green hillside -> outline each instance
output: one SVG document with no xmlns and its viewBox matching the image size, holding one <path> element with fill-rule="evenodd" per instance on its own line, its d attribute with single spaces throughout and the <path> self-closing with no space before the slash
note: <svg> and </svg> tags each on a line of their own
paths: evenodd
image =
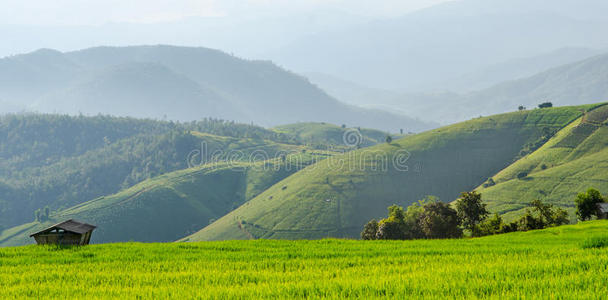
<svg viewBox="0 0 608 300">
<path fill-rule="evenodd" d="M 286 299 L 317 298 L 340 299 L 348 298 L 367 299 L 495 299 L 599 299 L 608 294 L 606 264 L 608 257 L 606 246 L 608 221 L 593 221 L 580 224 L 533 231 L 513 233 L 472 239 L 446 240 L 388 241 L 325 240 L 313 241 L 274 241 L 270 240 L 151 244 L 135 243 L 110 244 L 68 248 L 32 246 L 0 248 L 0 299 L 34 298 L 39 299 L 103 299 L 107 298 L 132 299 L 198 298 L 209 299 Z"/>
<path fill-rule="evenodd" d="M 7 230 L 0 235 L 0 246 L 22 245 L 34 242 L 28 235 L 45 227 L 63 220 L 72 219 L 82 220 L 99 226 L 91 242 L 96 243 L 131 241 L 160 242 L 174 241 L 185 234 L 194 232 L 239 206 L 282 179 L 315 162 L 330 156 L 332 152 L 311 150 L 304 154 L 295 154 L 287 155 L 284 160 L 279 158 L 260 162 L 226 162 L 210 163 L 199 167 L 178 171 L 155 177 L 115 194 L 94 199 L 75 206 L 52 213 L 49 220 L 30 223 Z"/>
<path fill-rule="evenodd" d="M 476 119 L 400 139 L 390 144 L 383 144 L 328 159 L 288 177 L 237 209 L 198 232 L 183 239 L 187 241 L 263 238 L 291 239 L 333 237 L 357 237 L 364 223 L 373 218 L 379 218 L 385 214 L 386 207 L 392 204 L 408 205 L 430 194 L 447 201 L 454 199 L 462 192 L 473 189 L 498 172 L 511 164 L 533 145 L 541 144 L 551 135 L 583 115 L 583 111 L 595 107 L 589 106 L 565 107 L 517 112 Z"/>
<path fill-rule="evenodd" d="M 40 167 L 27 168 L 12 172 L 11 176 L 0 178 L 13 188 L 6 198 L 11 200 L 6 203 L 6 209 L 0 212 L 3 217 L 2 223 L 13 226 L 33 219 L 34 210 L 47 206 L 52 210 L 66 208 L 100 196 L 112 194 L 147 179 L 166 173 L 187 168 L 189 164 L 197 165 L 201 163 L 200 155 L 195 153 L 206 151 L 206 156 L 213 156 L 213 159 L 244 161 L 274 158 L 279 153 L 299 152 L 302 146 L 285 144 L 257 138 L 235 138 L 195 132 L 172 131 L 166 134 L 137 136 L 118 141 L 97 149 L 91 150 L 81 155 L 64 158 L 52 164 Z M 265 157 L 251 157 L 254 153 L 263 152 Z M 203 143 L 206 149 L 201 151 Z"/>
<path fill-rule="evenodd" d="M 550 140 L 539 149 L 521 159 L 492 177 L 497 185 L 486 187 L 480 186 L 478 190 L 489 204 L 490 210 L 504 214 L 507 219 L 511 218 L 521 213 L 527 203 L 535 199 L 540 199 L 567 208 L 571 216 L 575 217 L 574 199 L 577 193 L 585 191 L 592 186 L 604 193 L 608 192 L 608 180 L 606 176 L 608 172 L 608 105 L 604 105 L 589 112 L 559 132 Z"/>
<path fill-rule="evenodd" d="M 286 125 L 282 131 L 220 120 L 206 119 L 195 122 L 182 123 L 103 116 L 92 117 L 56 115 L 26 114 L 22 115 L 8 115 L 0 117 L 0 135 L 7 137 L 8 143 L 0 144 L 0 220 L 0 231 L 34 220 L 35 211 L 46 211 L 47 206 L 50 214 L 59 216 L 66 209 L 90 200 L 118 193 L 143 181 L 165 174 L 210 162 L 236 162 L 243 163 L 265 161 L 296 153 L 300 157 L 309 157 L 302 164 L 307 165 L 313 155 L 316 159 L 326 158 L 331 153 L 313 148 L 327 149 L 344 152 L 355 148 L 345 146 L 341 134 L 346 130 L 328 123 L 311 126 L 307 123 Z M 245 201 L 242 197 L 229 194 L 223 201 L 229 202 L 228 209 L 215 211 L 211 216 L 196 214 L 200 221 L 192 222 L 194 228 L 180 227 L 181 232 L 176 236 L 146 240 L 173 240 L 206 226 L 208 218 L 217 218 Z M 368 145 L 387 133 L 369 129 L 361 129 L 357 136 Z M 290 168 L 288 173 L 277 172 L 276 178 L 260 180 L 259 185 L 265 187 L 296 171 L 301 166 Z M 227 188 L 234 180 L 225 169 L 221 175 Z M 339 128 L 333 140 L 328 140 L 328 132 L 332 132 L 335 128 Z M 79 214 L 79 218 L 87 218 L 88 214 Z M 284 164 L 300 163 L 285 160 Z M 161 180 L 154 183 L 159 186 L 163 184 Z M 99 212 L 87 212 L 95 216 Z"/>
</svg>

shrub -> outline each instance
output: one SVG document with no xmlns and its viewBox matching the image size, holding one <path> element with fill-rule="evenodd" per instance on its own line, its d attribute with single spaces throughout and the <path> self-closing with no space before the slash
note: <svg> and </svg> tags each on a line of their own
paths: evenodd
<svg viewBox="0 0 608 300">
<path fill-rule="evenodd" d="M 483 185 L 484 188 L 486 188 L 496 185 L 495 181 L 490 177 Z"/>
</svg>

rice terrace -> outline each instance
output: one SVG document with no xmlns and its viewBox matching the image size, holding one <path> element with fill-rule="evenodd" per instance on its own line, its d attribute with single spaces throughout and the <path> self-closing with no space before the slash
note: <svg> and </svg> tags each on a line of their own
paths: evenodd
<svg viewBox="0 0 608 300">
<path fill-rule="evenodd" d="M 0 249 L 0 299 L 27 297 L 43 299 L 88 298 L 218 298 L 387 298 L 546 298 L 595 299 L 607 296 L 608 290 L 608 221 L 592 221 L 536 231 L 460 240 L 381 241 L 364 242 L 351 240 L 287 241 L 268 240 L 157 244 L 125 243 L 66 248 L 32 246 Z"/>
<path fill-rule="evenodd" d="M 201 0 L 86 0 L 55 1 L 2 1 L 0 12 L 0 198 L 0 299 L 600 299 L 608 299 L 608 0 Z"/>
</svg>

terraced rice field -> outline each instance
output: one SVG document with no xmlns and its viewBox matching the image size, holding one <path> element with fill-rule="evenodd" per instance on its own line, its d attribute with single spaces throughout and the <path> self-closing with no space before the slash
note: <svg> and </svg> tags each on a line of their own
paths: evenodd
<svg viewBox="0 0 608 300">
<path fill-rule="evenodd" d="M 95 245 L 73 248 L 34 246 L 0 248 L 0 298 L 58 298 L 119 298 L 123 299 L 194 298 L 342 298 L 346 297 L 400 299 L 407 298 L 535 298 L 596 299 L 608 296 L 608 244 L 608 221 L 594 221 L 581 224 L 521 233 L 516 233 L 473 239 L 445 240 L 395 241 L 320 240 L 312 241 L 281 241 L 269 240 L 152 244 L 130 243 Z"/>
</svg>

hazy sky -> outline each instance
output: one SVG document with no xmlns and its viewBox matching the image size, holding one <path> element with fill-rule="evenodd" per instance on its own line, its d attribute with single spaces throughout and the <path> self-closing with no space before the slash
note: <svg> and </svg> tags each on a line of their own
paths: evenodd
<svg viewBox="0 0 608 300">
<path fill-rule="evenodd" d="M 354 14 L 369 16 L 394 16 L 449 0 L 51 0 L 0 0 L 0 24 L 43 25 L 96 25 L 114 22 L 148 22 L 169 21 L 192 16 L 217 16 L 254 17 L 291 13 L 304 12 L 312 10 L 339 10 Z"/>
</svg>

